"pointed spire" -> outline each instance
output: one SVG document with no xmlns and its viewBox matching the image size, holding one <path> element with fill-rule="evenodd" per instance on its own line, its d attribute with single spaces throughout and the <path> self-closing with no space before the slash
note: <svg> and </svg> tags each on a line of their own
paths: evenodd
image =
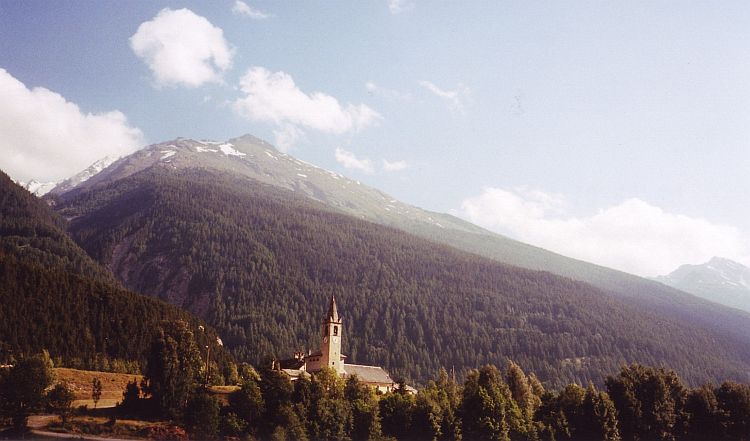
<svg viewBox="0 0 750 441">
<path fill-rule="evenodd" d="M 338 317 L 337 307 L 334 294 L 331 297 L 331 301 L 328 313 L 328 319 L 332 321 L 337 322 L 339 321 L 339 315 Z"/>
</svg>

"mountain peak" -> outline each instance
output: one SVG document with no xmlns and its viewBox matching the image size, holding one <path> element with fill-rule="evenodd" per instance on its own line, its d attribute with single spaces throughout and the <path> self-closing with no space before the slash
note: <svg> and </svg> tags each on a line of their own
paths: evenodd
<svg viewBox="0 0 750 441">
<path fill-rule="evenodd" d="M 750 268 L 730 259 L 716 256 L 705 263 L 696 265 L 687 264 L 683 265 L 668 275 L 657 277 L 660 282 L 722 304 L 750 311 Z"/>
</svg>

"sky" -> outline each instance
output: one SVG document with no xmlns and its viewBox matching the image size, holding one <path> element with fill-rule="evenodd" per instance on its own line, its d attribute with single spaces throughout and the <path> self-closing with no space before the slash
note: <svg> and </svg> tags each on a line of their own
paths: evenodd
<svg viewBox="0 0 750 441">
<path fill-rule="evenodd" d="M 457 215 L 494 231 L 563 254 L 645 276 L 664 274 L 685 263 L 702 263 L 717 254 L 750 265 L 750 43 L 750 3 L 742 1 L 436 1 L 412 0 L 314 1 L 253 0 L 175 1 L 5 1 L 0 2 L 0 168 L 16 180 L 56 181 L 72 175 L 104 156 L 120 157 L 147 145 L 180 137 L 221 140 L 251 133 L 306 161 L 345 174 L 419 207 Z"/>
</svg>

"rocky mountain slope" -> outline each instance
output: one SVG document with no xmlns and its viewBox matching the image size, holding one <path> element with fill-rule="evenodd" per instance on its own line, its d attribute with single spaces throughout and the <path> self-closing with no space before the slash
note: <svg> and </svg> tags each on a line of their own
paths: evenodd
<svg viewBox="0 0 750 441">
<path fill-rule="evenodd" d="M 750 268 L 728 259 L 716 257 L 703 264 L 694 265 L 686 264 L 681 266 L 670 274 L 657 277 L 656 280 L 673 287 L 696 295 L 714 302 L 740 309 L 750 312 Z"/>
</svg>

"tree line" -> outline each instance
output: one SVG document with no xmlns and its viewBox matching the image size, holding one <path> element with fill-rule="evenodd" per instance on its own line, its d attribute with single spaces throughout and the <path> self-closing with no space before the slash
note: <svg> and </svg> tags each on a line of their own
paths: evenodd
<svg viewBox="0 0 750 441">
<path fill-rule="evenodd" d="M 150 345 L 144 381 L 129 383 L 114 417 L 163 418 L 179 423 L 195 439 L 302 440 L 332 440 L 351 441 L 380 440 L 451 441 L 464 440 L 529 441 L 595 440 L 612 441 L 645 441 L 750 440 L 750 385 L 727 381 L 717 386 L 708 384 L 694 388 L 687 387 L 674 371 L 635 364 L 622 367 L 617 374 L 607 376 L 604 386 L 570 384 L 558 390 L 547 390 L 533 373 L 527 374 L 512 360 L 502 369 L 489 365 L 470 370 L 460 382 L 443 370 L 415 394 L 410 394 L 401 380 L 393 392 L 383 394 L 362 383 L 356 376 L 344 378 L 329 368 L 293 381 L 269 359 L 256 369 L 244 363 L 233 375 L 238 387 L 223 404 L 209 388 L 219 381 L 205 372 L 205 361 L 195 335 L 183 321 L 161 327 Z M 0 423 L 4 417 L 21 429 L 28 416 L 46 406 L 66 418 L 73 397 L 63 384 L 48 389 L 52 382 L 49 357 L 44 354 L 21 359 L 11 368 L 0 369 Z M 95 383 L 91 395 L 97 400 Z"/>
</svg>

